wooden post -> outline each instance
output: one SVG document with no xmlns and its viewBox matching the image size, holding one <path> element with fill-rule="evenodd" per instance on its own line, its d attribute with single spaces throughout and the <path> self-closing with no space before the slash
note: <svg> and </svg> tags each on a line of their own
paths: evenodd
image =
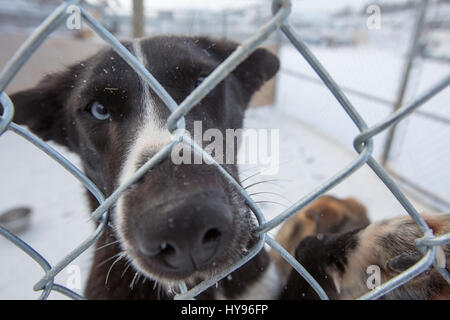
<svg viewBox="0 0 450 320">
<path fill-rule="evenodd" d="M 132 21 L 133 37 L 135 38 L 139 38 L 144 36 L 145 32 L 145 25 L 144 4 L 144 0 L 133 0 L 133 12 Z"/>
</svg>

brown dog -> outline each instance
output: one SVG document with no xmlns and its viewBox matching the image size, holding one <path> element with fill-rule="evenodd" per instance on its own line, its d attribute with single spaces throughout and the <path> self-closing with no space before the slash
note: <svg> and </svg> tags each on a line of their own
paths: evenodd
<svg viewBox="0 0 450 320">
<path fill-rule="evenodd" d="M 301 240 L 308 236 L 319 235 L 327 233 L 335 233 L 344 232 L 366 227 L 370 223 L 366 209 L 363 205 L 353 198 L 340 199 L 327 195 L 319 198 L 306 207 L 284 223 L 279 231 L 275 240 L 285 248 L 290 254 L 294 255 L 295 250 Z M 276 264 L 283 281 L 286 279 L 292 267 L 276 252 L 273 249 L 270 254 Z"/>
<path fill-rule="evenodd" d="M 419 261 L 423 255 L 414 244 L 414 240 L 423 236 L 415 222 L 408 216 L 403 216 L 374 223 L 364 229 L 351 231 L 339 234 L 328 234 L 321 238 L 310 236 L 302 240 L 295 251 L 295 257 L 311 274 L 319 283 L 331 299 L 355 299 L 375 288 L 374 276 L 377 275 L 379 285 L 393 278 L 409 268 Z M 433 266 L 413 279 L 382 297 L 384 299 L 450 299 L 450 286 Z M 297 272 L 292 271 L 282 294 L 281 299 L 318 299 L 317 295 L 303 278 Z M 442 235 L 450 232 L 450 214 L 430 214 L 422 216 L 433 231 L 435 235 Z M 449 270 L 450 250 L 450 245 L 437 246 L 436 255 L 437 266 Z"/>
</svg>

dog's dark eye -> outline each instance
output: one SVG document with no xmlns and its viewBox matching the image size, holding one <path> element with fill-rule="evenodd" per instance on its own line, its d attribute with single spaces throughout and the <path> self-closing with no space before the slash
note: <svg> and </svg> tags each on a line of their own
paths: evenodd
<svg viewBox="0 0 450 320">
<path fill-rule="evenodd" d="M 205 80 L 207 76 L 201 76 L 197 78 L 196 81 L 195 87 L 197 87 Z"/>
<path fill-rule="evenodd" d="M 103 121 L 109 119 L 110 115 L 107 109 L 103 105 L 96 101 L 94 101 L 89 105 L 88 109 L 92 116 L 97 119 Z"/>
</svg>

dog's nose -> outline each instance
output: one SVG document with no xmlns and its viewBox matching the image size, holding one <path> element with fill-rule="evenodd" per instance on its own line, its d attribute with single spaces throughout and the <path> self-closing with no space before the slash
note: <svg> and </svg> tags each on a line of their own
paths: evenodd
<svg viewBox="0 0 450 320">
<path fill-rule="evenodd" d="M 163 207 L 156 211 L 152 209 L 150 213 L 146 214 L 136 226 L 135 234 L 138 250 L 144 256 L 163 271 L 185 273 L 209 266 L 214 266 L 214 259 L 220 255 L 223 250 L 230 230 L 232 219 L 231 209 L 224 198 L 206 193 L 202 193 Z"/>
</svg>

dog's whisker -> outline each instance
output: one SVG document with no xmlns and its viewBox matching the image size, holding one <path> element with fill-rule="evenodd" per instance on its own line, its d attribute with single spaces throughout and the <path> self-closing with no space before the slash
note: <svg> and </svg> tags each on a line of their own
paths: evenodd
<svg viewBox="0 0 450 320">
<path fill-rule="evenodd" d="M 138 275 L 135 281 L 136 285 L 137 284 L 143 274 L 140 272 L 138 272 Z"/>
<path fill-rule="evenodd" d="M 257 170 L 257 171 L 240 181 L 240 183 L 241 183 L 253 177 L 259 175 L 257 174 L 261 175 L 265 172 L 272 169 L 273 168 L 266 168 L 262 170 L 261 169 L 259 166 L 256 165 L 242 170 L 240 170 L 240 174 L 242 174 L 246 172 L 254 169 Z M 291 158 L 280 163 L 279 162 L 279 166 L 284 165 L 288 163 L 293 161 Z"/>
<path fill-rule="evenodd" d="M 260 195 L 255 195 L 260 197 L 264 200 L 254 200 L 255 203 L 270 203 L 277 204 L 284 207 L 285 208 L 287 208 L 292 204 L 288 204 L 281 202 L 276 201 L 264 196 Z"/>
<path fill-rule="evenodd" d="M 290 204 L 292 204 L 292 201 L 280 194 L 275 192 L 263 191 L 259 192 L 256 192 L 249 194 L 250 197 L 258 195 L 259 196 L 261 196 L 263 194 L 275 195 L 286 201 Z"/>
<path fill-rule="evenodd" d="M 158 299 L 161 299 L 161 297 L 164 297 L 164 293 L 165 293 L 162 287 L 162 285 L 159 281 L 155 280 L 153 280 L 153 290 L 156 292 Z"/>
<path fill-rule="evenodd" d="M 256 176 L 262 174 L 259 172 L 257 172 L 248 176 L 239 182 L 241 183 L 241 184 L 246 181 Z"/>
<path fill-rule="evenodd" d="M 122 251 L 119 256 L 120 257 L 116 257 L 118 258 L 113 262 L 108 270 L 105 281 L 105 285 L 106 285 L 111 271 L 114 265 L 124 257 L 125 257 L 125 255 Z"/>
<path fill-rule="evenodd" d="M 255 203 L 267 203 L 276 204 L 282 206 L 284 208 L 288 208 L 288 206 L 279 202 L 274 201 L 262 200 L 260 201 L 255 201 Z"/>
<path fill-rule="evenodd" d="M 121 275 L 121 278 L 123 278 L 125 274 L 131 265 L 132 264 L 131 261 L 128 261 L 125 266 L 125 268 Z"/>
<path fill-rule="evenodd" d="M 103 265 L 109 261 L 117 257 L 122 254 L 124 253 L 120 252 L 104 260 L 97 265 L 97 267 L 99 267 Z"/>
<path fill-rule="evenodd" d="M 260 166 L 254 165 L 249 167 L 248 167 L 244 169 L 239 169 L 240 174 L 247 172 L 251 170 L 258 169 L 259 167 Z"/>
<path fill-rule="evenodd" d="M 130 283 L 129 287 L 132 291 L 133 289 L 134 282 L 138 274 L 138 271 L 135 271 L 135 273 L 133 277 L 131 282 Z"/>
<path fill-rule="evenodd" d="M 154 283 L 153 289 L 155 290 L 155 287 L 157 292 L 158 298 L 162 298 L 161 297 L 163 293 L 163 289 L 162 286 L 159 282 L 155 280 Z"/>
<path fill-rule="evenodd" d="M 173 294 L 173 290 L 171 284 L 169 284 L 168 286 L 167 284 L 167 289 L 166 290 L 169 295 L 172 294 Z"/>
<path fill-rule="evenodd" d="M 269 180 L 264 180 L 256 182 L 244 187 L 245 191 L 246 190 L 252 187 L 260 184 L 265 183 L 271 184 L 280 188 L 284 188 L 273 182 L 281 182 L 279 181 L 286 182 L 292 182 L 292 180 L 278 179 L 267 179 Z"/>
<path fill-rule="evenodd" d="M 95 249 L 97 251 L 107 247 L 115 244 L 120 243 L 120 240 L 117 240 L 110 242 Z"/>
<path fill-rule="evenodd" d="M 269 200 L 267 201 L 271 200 L 267 197 L 262 195 L 255 195 L 253 196 L 259 197 L 264 200 Z M 252 196 L 252 198 L 256 204 L 258 201 L 263 201 L 261 200 L 255 200 Z"/>
</svg>

